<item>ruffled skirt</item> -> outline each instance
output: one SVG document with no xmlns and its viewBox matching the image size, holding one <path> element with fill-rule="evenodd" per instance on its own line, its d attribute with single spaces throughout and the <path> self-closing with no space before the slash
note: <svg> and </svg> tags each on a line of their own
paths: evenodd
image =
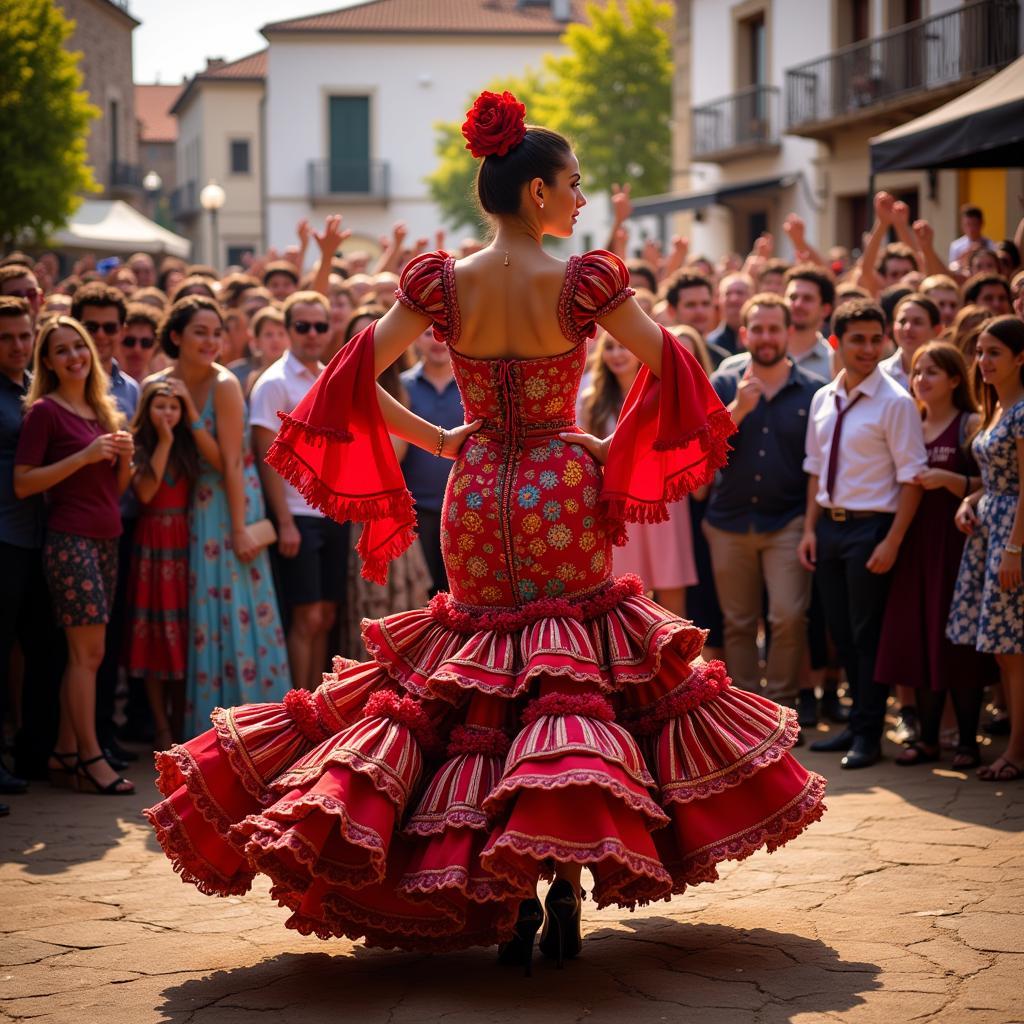
<svg viewBox="0 0 1024 1024">
<path fill-rule="evenodd" d="M 145 811 L 176 871 L 206 894 L 244 894 L 258 872 L 271 878 L 271 895 L 292 913 L 286 925 L 305 934 L 364 938 L 369 945 L 436 951 L 499 942 L 510 936 L 520 903 L 558 861 L 584 864 L 593 872 L 595 901 L 630 908 L 683 892 L 688 885 L 716 880 L 718 863 L 781 846 L 822 815 L 825 782 L 788 754 L 799 733 L 794 712 L 732 687 L 722 664 L 699 659 L 705 633 L 647 600 L 636 577 L 622 577 L 588 600 L 542 599 L 512 613 L 462 607 L 441 593 L 425 608 L 364 622 L 363 635 L 373 661 L 359 665 L 339 658 L 316 692 L 292 691 L 282 703 L 215 710 L 211 731 L 156 756 L 162 802 Z"/>
</svg>

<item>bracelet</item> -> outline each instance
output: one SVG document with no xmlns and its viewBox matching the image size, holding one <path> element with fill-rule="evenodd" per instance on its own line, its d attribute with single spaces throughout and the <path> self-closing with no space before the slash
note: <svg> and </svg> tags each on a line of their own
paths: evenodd
<svg viewBox="0 0 1024 1024">
<path fill-rule="evenodd" d="M 1007 543 L 1004 547 L 1004 553 L 1012 555 L 1019 556 L 1022 554 L 1022 546 L 1010 543 Z"/>
<path fill-rule="evenodd" d="M 435 457 L 440 457 L 445 442 L 447 437 L 447 431 L 442 426 L 438 426 L 438 441 L 434 453 Z"/>
</svg>

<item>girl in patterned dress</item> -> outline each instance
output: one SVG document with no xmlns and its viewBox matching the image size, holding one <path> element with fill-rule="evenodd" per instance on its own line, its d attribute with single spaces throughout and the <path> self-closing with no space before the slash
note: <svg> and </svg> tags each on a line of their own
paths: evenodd
<svg viewBox="0 0 1024 1024">
<path fill-rule="evenodd" d="M 166 749 L 181 735 L 184 723 L 184 682 L 187 664 L 189 539 L 188 508 L 192 488 L 199 473 L 198 452 L 180 392 L 182 384 L 159 379 L 145 385 L 131 429 L 135 438 L 135 470 L 131 484 L 143 508 L 135 535 L 127 606 L 133 619 L 126 646 L 125 667 L 128 676 L 144 679 L 154 723 L 156 749 Z"/>
<path fill-rule="evenodd" d="M 982 488 L 964 499 L 956 514 L 956 523 L 967 536 L 946 633 L 954 643 L 973 645 L 996 656 L 1010 716 L 1011 732 L 1006 750 L 993 764 L 980 767 L 977 775 L 985 781 L 1012 781 L 1024 776 L 1024 590 L 1021 567 L 1021 549 L 1024 544 L 1024 504 L 1021 483 L 1024 473 L 1024 322 L 1011 315 L 987 320 L 979 339 L 975 380 L 982 398 L 982 425 L 971 446 L 982 473 Z"/>
</svg>

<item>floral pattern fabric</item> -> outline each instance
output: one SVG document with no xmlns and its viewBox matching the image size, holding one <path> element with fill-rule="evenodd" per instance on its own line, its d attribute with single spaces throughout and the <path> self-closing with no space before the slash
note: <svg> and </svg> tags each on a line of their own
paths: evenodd
<svg viewBox="0 0 1024 1024">
<path fill-rule="evenodd" d="M 984 492 L 977 509 L 980 525 L 966 541 L 951 607 L 946 636 L 954 643 L 974 645 L 979 651 L 997 654 L 1024 653 L 1024 586 L 1006 591 L 999 585 L 998 570 L 1004 548 L 1009 541 L 1021 487 L 1017 459 L 1017 441 L 1024 437 L 1024 399 L 1004 413 L 992 428 L 978 433 L 972 444 L 972 451 L 981 469 Z"/>
<path fill-rule="evenodd" d="M 208 727 L 213 708 L 262 701 L 281 700 L 291 687 L 284 637 L 279 616 L 268 554 L 264 549 L 250 563 L 242 563 L 230 549 L 231 521 L 223 475 L 202 459 L 191 508 L 189 557 L 190 561 L 189 612 L 191 637 L 186 680 L 186 732 L 192 736 Z M 247 447 L 243 452 L 247 523 L 255 522 L 264 516 L 262 492 L 253 456 Z M 216 423 L 212 389 L 201 415 L 206 428 L 216 437 Z"/>
<path fill-rule="evenodd" d="M 43 552 L 44 570 L 56 619 L 61 627 L 108 624 L 116 584 L 118 557 L 118 538 L 92 538 L 50 530 L 47 534 Z"/>
</svg>

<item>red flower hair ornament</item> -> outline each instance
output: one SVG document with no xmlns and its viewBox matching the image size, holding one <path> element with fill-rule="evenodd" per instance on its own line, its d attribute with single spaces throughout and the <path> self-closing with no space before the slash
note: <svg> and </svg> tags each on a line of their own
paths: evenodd
<svg viewBox="0 0 1024 1024">
<path fill-rule="evenodd" d="M 526 134 L 525 105 L 519 102 L 511 92 L 505 91 L 501 95 L 485 90 L 480 94 L 467 114 L 461 131 L 467 141 L 467 147 L 475 158 L 491 156 L 504 156 L 522 141 Z"/>
</svg>

